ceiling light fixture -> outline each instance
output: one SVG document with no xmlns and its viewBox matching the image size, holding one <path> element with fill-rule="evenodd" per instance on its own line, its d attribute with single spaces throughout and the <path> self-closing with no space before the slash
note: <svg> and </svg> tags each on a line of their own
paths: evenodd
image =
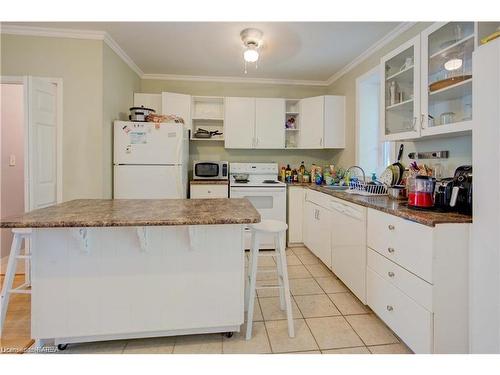
<svg viewBox="0 0 500 375">
<path fill-rule="evenodd" d="M 444 63 L 444 67 L 446 70 L 451 71 L 456 70 L 462 67 L 463 61 L 462 59 L 458 58 L 452 58 Z"/>
<path fill-rule="evenodd" d="M 255 68 L 258 68 L 257 62 L 259 58 L 259 49 L 262 45 L 262 37 L 263 33 L 259 29 L 248 28 L 241 31 L 240 36 L 242 41 L 245 48 L 243 55 L 244 60 L 245 64 L 245 68 L 244 73 L 247 74 L 247 63 L 255 63 Z"/>
</svg>

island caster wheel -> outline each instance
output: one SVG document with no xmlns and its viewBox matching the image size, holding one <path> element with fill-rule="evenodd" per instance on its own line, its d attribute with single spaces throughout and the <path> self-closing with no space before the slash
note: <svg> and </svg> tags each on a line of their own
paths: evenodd
<svg viewBox="0 0 500 375">
<path fill-rule="evenodd" d="M 67 349 L 68 345 L 69 344 L 58 344 L 57 346 L 58 350 L 62 351 Z"/>
<path fill-rule="evenodd" d="M 225 335 L 224 336 L 227 338 L 229 338 L 233 337 L 233 334 L 235 333 L 231 332 L 227 332 L 223 334 Z"/>
</svg>

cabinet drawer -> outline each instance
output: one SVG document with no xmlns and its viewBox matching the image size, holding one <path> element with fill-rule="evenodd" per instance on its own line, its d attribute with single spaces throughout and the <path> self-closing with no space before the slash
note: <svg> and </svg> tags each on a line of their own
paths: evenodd
<svg viewBox="0 0 500 375">
<path fill-rule="evenodd" d="M 215 184 L 211 185 L 207 185 L 203 184 L 204 185 L 191 185 L 190 190 L 190 199 L 200 199 L 221 198 L 228 198 L 228 185 Z"/>
<path fill-rule="evenodd" d="M 367 271 L 367 300 L 368 304 L 377 315 L 416 353 L 432 353 L 433 321 L 432 313 L 428 311 L 414 301 L 384 279 L 368 266 Z"/>
<path fill-rule="evenodd" d="M 429 311 L 433 311 L 432 306 L 432 285 L 411 273 L 369 248 L 368 247 L 367 261 L 367 265 L 381 276 L 386 281 L 395 286 Z"/>
<path fill-rule="evenodd" d="M 309 189 L 306 189 L 305 196 L 305 200 L 313 203 L 325 208 L 329 209 L 329 203 L 331 199 L 332 198 L 328 195 L 314 190 Z"/>
<path fill-rule="evenodd" d="M 432 284 L 433 231 L 433 228 L 375 210 L 369 208 L 368 212 L 367 239 L 367 245 L 374 250 L 406 269 L 422 278 Z"/>
</svg>

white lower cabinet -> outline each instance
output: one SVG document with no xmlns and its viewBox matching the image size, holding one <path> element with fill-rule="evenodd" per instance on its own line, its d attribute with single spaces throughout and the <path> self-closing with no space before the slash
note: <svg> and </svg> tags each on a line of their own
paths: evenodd
<svg viewBox="0 0 500 375">
<path fill-rule="evenodd" d="M 306 199 L 304 206 L 304 244 L 327 266 L 331 269 L 331 252 L 330 229 L 330 211 L 316 204 L 311 202 Z"/>
<path fill-rule="evenodd" d="M 360 300 L 366 304 L 416 353 L 469 353 L 469 277 L 469 238 L 470 224 L 437 224 L 434 228 L 379 211 L 334 198 L 327 194 L 306 188 L 304 194 L 303 243 L 335 273 Z"/>
<path fill-rule="evenodd" d="M 370 268 L 369 266 L 367 269 L 367 298 L 368 304 L 379 317 L 416 353 L 432 353 L 432 313 L 421 306 Z"/>
<path fill-rule="evenodd" d="M 202 199 L 223 198 L 228 198 L 229 193 L 227 184 L 191 184 L 190 189 L 190 199 Z"/>
<path fill-rule="evenodd" d="M 367 237 L 367 303 L 380 318 L 416 353 L 465 353 L 469 352 L 468 321 L 469 300 L 468 296 L 469 240 L 470 224 L 438 224 L 433 227 L 420 224 L 368 208 Z"/>
</svg>

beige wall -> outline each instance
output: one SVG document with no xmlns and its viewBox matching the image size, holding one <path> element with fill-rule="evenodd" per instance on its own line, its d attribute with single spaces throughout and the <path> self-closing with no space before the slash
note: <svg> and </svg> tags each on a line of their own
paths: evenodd
<svg viewBox="0 0 500 375">
<path fill-rule="evenodd" d="M 112 142 L 111 123 L 113 119 L 124 118 L 132 102 L 133 92 L 138 90 L 140 85 L 139 77 L 101 40 L 89 40 L 11 35 L 1 34 L 1 74 L 5 75 L 54 77 L 63 79 L 63 199 L 111 197 L 112 185 Z"/>
<path fill-rule="evenodd" d="M 377 52 L 372 55 L 327 88 L 329 94 L 346 95 L 346 148 L 339 152 L 339 163 L 343 165 L 352 165 L 355 161 L 355 138 L 356 84 L 356 79 L 380 64 L 380 59 L 385 55 L 418 34 L 433 23 L 418 23 Z M 466 163 L 471 163 L 471 136 L 462 137 L 442 138 L 435 140 L 429 140 L 413 142 L 405 142 L 405 150 L 404 155 L 412 151 L 423 151 L 446 150 L 450 150 L 450 160 L 438 161 L 448 167 L 448 173 L 452 173 L 454 168 L 458 165 Z M 402 161 L 407 162 L 407 157 Z"/>
<path fill-rule="evenodd" d="M 63 78 L 63 200 L 79 198 L 98 198 L 102 196 L 102 108 L 102 41 L 9 35 L 1 34 L 1 75 L 28 75 Z"/>
<path fill-rule="evenodd" d="M 102 198 L 112 198 L 113 174 L 112 176 L 113 152 L 113 120 L 128 120 L 129 109 L 133 104 L 133 93 L 140 89 L 140 79 L 136 73 L 130 69 L 116 53 L 104 43 L 103 46 L 103 107 L 102 150 L 102 177 L 103 185 Z"/>
<path fill-rule="evenodd" d="M 1 116 L 0 130 L 1 152 L 1 178 L 0 176 L 1 186 L 0 217 L 4 218 L 24 213 L 24 91 L 22 85 L 10 84 L 1 84 L 1 104 L 0 108 Z M 12 238 L 12 232 L 8 229 L 1 229 L 0 259 L 9 254 L 10 246 Z M 9 166 L 10 155 L 14 155 L 16 159 L 16 166 Z"/>
<path fill-rule="evenodd" d="M 142 79 L 141 84 L 141 92 L 148 93 L 159 93 L 163 91 L 205 96 L 229 96 L 264 97 L 301 98 L 324 95 L 328 87 L 322 86 L 242 83 L 207 82 L 168 80 L 158 80 Z M 260 162 L 276 162 L 281 165 L 289 163 L 293 166 L 298 166 L 302 160 L 309 166 L 313 163 L 328 164 L 335 160 L 338 150 L 245 150 L 225 149 L 222 142 L 198 141 L 190 143 L 190 164 L 194 160 L 227 160 L 231 162 L 245 162 L 249 161 Z"/>
</svg>

